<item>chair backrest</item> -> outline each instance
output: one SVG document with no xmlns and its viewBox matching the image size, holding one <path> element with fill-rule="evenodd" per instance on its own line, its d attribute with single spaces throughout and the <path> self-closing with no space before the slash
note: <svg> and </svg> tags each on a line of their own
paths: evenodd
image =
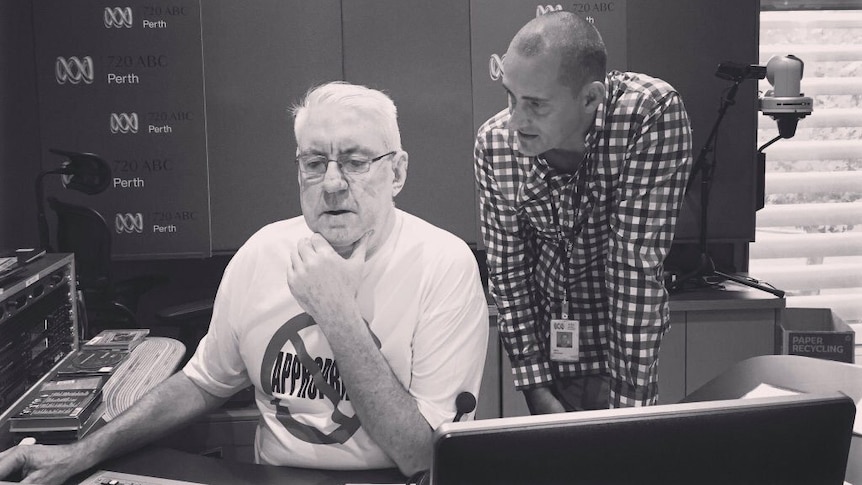
<svg viewBox="0 0 862 485">
<path fill-rule="evenodd" d="M 112 235 L 106 222 L 100 213 L 93 209 L 88 207 L 62 202 L 53 197 L 47 197 L 48 203 L 57 216 L 56 236 L 57 250 L 61 252 L 74 253 L 79 286 L 85 291 L 90 290 L 104 291 L 109 289 L 111 285 L 111 241 Z"/>
</svg>

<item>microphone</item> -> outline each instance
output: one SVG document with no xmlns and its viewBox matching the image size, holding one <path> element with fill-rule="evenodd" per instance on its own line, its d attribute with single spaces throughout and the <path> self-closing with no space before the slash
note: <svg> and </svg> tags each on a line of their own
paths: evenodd
<svg viewBox="0 0 862 485">
<path fill-rule="evenodd" d="M 760 99 L 760 111 L 776 120 L 781 138 L 789 138 L 794 137 L 798 120 L 812 113 L 812 99 L 803 95 L 800 91 L 800 84 L 803 74 L 804 64 L 802 60 L 792 55 L 783 56 L 773 56 L 766 65 L 766 78 L 773 88 L 765 93 Z"/>
<path fill-rule="evenodd" d="M 458 395 L 455 402 L 456 406 L 456 415 L 453 422 L 458 422 L 464 415 L 473 411 L 476 407 L 476 398 L 472 393 L 465 391 Z"/>
<path fill-rule="evenodd" d="M 465 391 L 458 394 L 455 401 L 456 410 L 456 414 L 453 422 L 458 422 L 464 415 L 473 411 L 476 406 L 476 398 L 472 393 Z M 430 478 L 430 472 L 427 470 L 417 472 L 408 479 L 406 483 L 408 485 L 428 485 Z"/>
</svg>

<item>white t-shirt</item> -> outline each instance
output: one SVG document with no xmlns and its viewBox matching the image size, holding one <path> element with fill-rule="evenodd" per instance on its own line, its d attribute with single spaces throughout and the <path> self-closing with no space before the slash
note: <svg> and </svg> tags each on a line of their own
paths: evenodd
<svg viewBox="0 0 862 485">
<path fill-rule="evenodd" d="M 301 308 L 292 295 L 286 281 L 292 247 L 311 233 L 302 216 L 268 225 L 252 236 L 238 251 L 226 269 L 218 291 L 209 330 L 183 372 L 199 386 L 213 395 L 226 397 L 253 383 L 257 405 L 263 415 L 257 430 L 255 451 L 257 463 L 332 469 L 367 469 L 393 467 L 394 463 L 364 431 L 349 400 L 349 386 L 342 381 L 332 352 L 321 330 Z M 487 346 L 489 324 L 486 303 L 475 258 L 464 242 L 451 234 L 398 209 L 392 234 L 366 263 L 358 297 L 362 313 L 396 377 L 415 400 L 418 408 L 433 429 L 455 417 L 455 397 L 464 390 L 478 395 Z"/>
</svg>

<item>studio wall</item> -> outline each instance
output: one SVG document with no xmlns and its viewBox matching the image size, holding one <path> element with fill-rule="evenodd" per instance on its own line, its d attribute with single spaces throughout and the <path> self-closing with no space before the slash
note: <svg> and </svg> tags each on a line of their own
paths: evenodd
<svg viewBox="0 0 862 485">
<path fill-rule="evenodd" d="M 32 30 L 32 15 L 29 1 L 2 1 L 0 5 L 0 65 L 4 66 L 0 71 L 0 250 L 36 246 L 38 242 L 36 222 L 35 195 L 33 185 L 39 171 L 40 156 L 36 90 Z"/>
<path fill-rule="evenodd" d="M 404 146 L 411 156 L 408 183 L 396 203 L 480 247 L 472 176 L 474 67 L 489 60 L 470 58 L 472 1 L 460 0 L 429 2 L 395 0 L 249 1 L 208 0 L 199 4 L 200 40 L 205 110 L 206 158 L 198 175 L 205 180 L 208 202 L 207 243 L 197 250 L 174 255 L 167 238 L 146 254 L 126 251 L 118 257 L 200 257 L 231 253 L 254 231 L 268 222 L 300 214 L 293 160 L 295 148 L 288 108 L 313 84 L 339 78 L 387 90 L 399 106 Z M 692 119 L 696 157 L 714 121 L 720 99 L 729 83 L 713 76 L 719 61 L 757 62 L 758 1 L 626 0 L 626 68 L 649 73 L 670 81 L 681 92 Z M 33 71 L 52 71 L 55 53 L 36 58 L 32 42 L 35 31 L 30 9 L 49 16 L 51 2 L 4 1 L 3 36 L 16 36 L 15 50 L 5 41 L 1 53 L 4 61 L 37 67 L 5 72 L 0 79 L 0 93 L 13 104 L 3 103 L 0 174 L 12 173 L 15 177 L 1 177 L 3 203 L 0 207 L 4 245 L 21 246 L 23 237 L 9 237 L 9 226 L 20 226 L 33 242 L 35 212 L 12 209 L 11 202 L 29 199 L 39 157 L 45 166 L 58 163 L 46 150 L 57 147 L 46 136 L 51 119 L 40 118 Z M 743 85 L 724 121 L 715 152 L 717 162 L 708 233 L 711 240 L 748 242 L 753 238 L 757 176 L 754 163 L 757 92 L 754 82 Z M 677 238 L 680 243 L 697 241 L 699 219 L 698 187 L 694 188 L 683 207 Z M 47 192 L 115 212 L 109 197 L 71 194 L 54 181 Z M 101 16 L 102 2 L 75 3 Z M 67 147 L 98 153 L 104 146 Z M 155 189 L 145 197 L 165 199 L 165 194 Z M 584 3 L 559 4 L 566 9 L 583 8 Z M 537 6 L 525 2 L 527 18 Z M 88 35 L 72 28 L 69 35 Z M 114 195 L 130 193 L 113 187 Z M 134 234 L 117 234 L 120 241 Z M 110 163 L 119 157 L 106 153 Z M 500 17 L 514 14 L 500 10 Z M 501 92 L 500 108 L 506 104 Z"/>
</svg>

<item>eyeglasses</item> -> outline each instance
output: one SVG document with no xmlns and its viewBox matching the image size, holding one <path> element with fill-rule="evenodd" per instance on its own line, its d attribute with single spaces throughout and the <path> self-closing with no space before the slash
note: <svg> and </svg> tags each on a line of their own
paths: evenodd
<svg viewBox="0 0 862 485">
<path fill-rule="evenodd" d="M 373 158 L 357 154 L 342 155 L 333 160 L 323 155 L 301 155 L 296 158 L 296 162 L 299 169 L 307 178 L 318 178 L 324 176 L 330 162 L 336 162 L 342 174 L 349 175 L 355 175 L 367 173 L 373 163 L 389 156 L 396 154 L 396 151 L 391 151 Z"/>
</svg>

